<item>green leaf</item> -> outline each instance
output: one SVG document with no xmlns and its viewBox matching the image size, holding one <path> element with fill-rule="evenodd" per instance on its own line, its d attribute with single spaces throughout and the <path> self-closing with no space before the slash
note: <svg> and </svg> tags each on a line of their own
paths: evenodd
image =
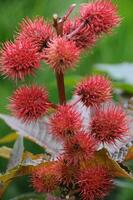
<svg viewBox="0 0 133 200">
<path fill-rule="evenodd" d="M 101 164 L 101 165 L 105 166 L 110 170 L 111 174 L 115 177 L 125 178 L 133 180 L 133 176 L 123 168 L 115 161 L 110 157 L 107 150 L 106 149 L 102 149 L 102 150 L 96 152 L 94 157 L 87 162 L 88 166 L 92 166 L 93 168 L 93 166 Z"/>
<path fill-rule="evenodd" d="M 33 155 L 33 154 L 29 152 L 25 152 L 23 155 L 23 159 L 20 164 L 13 168 L 9 170 L 5 173 L 0 175 L 0 199 L 10 183 L 16 178 L 22 176 L 29 175 L 40 166 L 45 166 L 50 163 L 49 162 L 47 158 L 47 155 L 43 154 Z"/>
<path fill-rule="evenodd" d="M 33 193 L 28 193 L 15 197 L 9 200 L 44 200 L 44 195 L 37 194 Z"/>
<path fill-rule="evenodd" d="M 61 143 L 56 140 L 49 132 L 48 124 L 47 122 L 47 118 L 42 118 L 44 119 L 39 120 L 36 122 L 32 122 L 29 124 L 24 123 L 20 120 L 12 116 L 3 114 L 0 114 L 0 119 L 4 120 L 12 129 L 16 130 L 19 135 L 25 137 L 30 140 L 42 147 L 45 148 L 48 153 L 50 153 L 53 158 L 57 156 L 61 151 L 62 147 Z"/>
<path fill-rule="evenodd" d="M 125 180 L 120 179 L 122 180 L 118 179 L 116 179 L 114 182 L 115 185 L 122 188 L 127 188 L 132 190 L 133 188 L 133 182 L 132 182 Z"/>
<path fill-rule="evenodd" d="M 12 151 L 12 149 L 5 146 L 1 147 L 0 148 L 0 157 L 2 157 L 6 159 L 9 159 Z"/>
<path fill-rule="evenodd" d="M 14 141 L 18 138 L 18 134 L 14 132 L 15 133 L 11 133 L 1 138 L 0 139 L 0 144 L 2 144 L 9 143 Z"/>
<path fill-rule="evenodd" d="M 122 89 L 124 92 L 131 94 L 133 94 L 133 85 L 127 84 L 128 83 L 118 82 L 113 82 L 113 86 L 116 88 Z"/>
</svg>

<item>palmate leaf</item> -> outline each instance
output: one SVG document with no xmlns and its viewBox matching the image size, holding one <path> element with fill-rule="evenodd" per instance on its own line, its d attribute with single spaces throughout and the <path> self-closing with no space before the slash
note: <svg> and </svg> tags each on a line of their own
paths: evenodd
<svg viewBox="0 0 133 200">
<path fill-rule="evenodd" d="M 125 161 L 133 160 L 133 146 L 131 147 L 129 147 L 128 152 L 125 158 Z"/>
<path fill-rule="evenodd" d="M 10 170 L 9 170 L 4 174 L 0 175 L 0 198 L 4 192 L 13 179 L 20 176 L 29 175 L 40 166 L 47 166 L 49 163 L 49 161 L 47 161 L 45 155 L 42 154 L 34 155 L 32 153 L 28 152 L 24 152 L 22 161 L 18 166 L 13 168 Z M 99 164 L 103 165 L 108 168 L 114 177 L 120 177 L 129 179 L 133 179 L 132 175 L 123 167 L 122 167 L 115 161 L 110 157 L 107 151 L 108 150 L 103 149 L 101 150 L 96 152 L 94 158 L 88 161 L 87 165 L 85 166 L 87 167 L 101 165 Z M 84 168 L 84 163 L 83 166 L 80 166 Z M 51 160 L 50 162 L 52 162 Z"/>
<path fill-rule="evenodd" d="M 0 144 L 2 144 L 16 140 L 15 144 L 14 145 L 13 149 L 9 148 L 10 147 L 4 146 L 0 147 L 0 157 L 2 157 L 6 159 L 9 159 L 8 166 L 7 165 L 7 170 L 8 170 L 18 165 L 20 162 L 21 161 L 24 149 L 23 142 L 23 137 L 20 136 L 18 139 L 18 135 L 16 133 L 12 133 L 0 139 Z"/>
<path fill-rule="evenodd" d="M 28 152 L 24 152 L 23 154 L 23 158 L 21 162 L 16 167 L 12 168 L 5 173 L 0 175 L 0 199 L 7 188 L 8 186 L 13 180 L 14 179 L 20 176 L 29 175 L 40 166 L 45 166 L 50 162 L 46 160 L 46 158 L 45 154 L 43 154 L 33 155 L 32 153 Z"/>
<path fill-rule="evenodd" d="M 15 167 L 21 162 L 24 149 L 23 138 L 21 135 L 16 141 L 14 144 L 13 149 L 11 153 L 8 165 L 7 170 L 9 170 Z"/>
<path fill-rule="evenodd" d="M 106 149 L 102 149 L 102 150 L 96 152 L 94 157 L 92 158 L 94 159 L 89 160 L 87 164 L 88 166 L 92 166 L 92 167 L 96 165 L 96 166 L 101 164 L 102 165 L 108 168 L 113 176 L 116 177 L 121 177 L 131 179 L 133 180 L 133 177 L 131 173 L 130 174 L 115 161 L 110 157 Z"/>
<path fill-rule="evenodd" d="M 54 138 L 52 134 L 49 133 L 48 125 L 46 117 L 45 119 L 38 120 L 37 122 L 33 122 L 29 124 L 26 124 L 12 116 L 1 114 L 0 113 L 0 118 L 6 122 L 10 127 L 18 132 L 18 134 L 24 137 L 26 137 L 36 143 L 42 147 L 46 149 L 47 152 L 51 154 L 54 159 L 61 151 L 62 147 L 61 143 L 60 143 Z"/>
</svg>

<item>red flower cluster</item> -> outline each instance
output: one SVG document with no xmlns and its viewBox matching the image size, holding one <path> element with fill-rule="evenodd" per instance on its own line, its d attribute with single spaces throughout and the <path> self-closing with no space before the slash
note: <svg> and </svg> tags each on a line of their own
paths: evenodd
<svg viewBox="0 0 133 200">
<path fill-rule="evenodd" d="M 25 40 L 25 39 L 29 41 L 36 46 L 37 46 L 38 50 L 38 51 L 42 51 L 43 49 L 47 47 L 48 43 L 53 37 L 54 33 L 53 33 L 51 25 L 44 21 L 43 17 L 37 17 L 39 18 L 35 18 L 32 22 L 32 20 L 28 18 L 24 19 L 22 23 L 20 25 L 20 31 L 19 31 L 17 39 L 21 40 Z"/>
<path fill-rule="evenodd" d="M 83 49 L 89 48 L 93 46 L 96 42 L 96 41 L 102 34 L 103 33 L 107 33 L 111 31 L 114 27 L 118 26 L 121 20 L 117 13 L 117 6 L 113 5 L 111 1 L 101 0 L 96 0 L 96 1 L 88 3 L 81 5 L 80 10 L 80 18 L 76 17 L 74 21 L 69 20 L 65 23 L 64 28 L 64 34 L 73 41 L 74 41 L 78 48 Z M 78 31 L 74 31 L 78 29 L 80 30 Z"/>
<path fill-rule="evenodd" d="M 40 61 L 42 57 L 41 51 L 42 52 L 46 48 L 48 43 L 53 37 L 53 32 L 51 26 L 43 20 L 42 16 L 41 18 L 36 18 L 32 21 L 28 18 L 22 22 L 20 26 L 20 30 L 19 34 L 15 38 L 14 44 L 13 42 L 7 42 L 3 45 L 3 49 L 1 51 L 1 55 L 0 62 L 2 67 L 0 69 L 4 75 L 12 79 L 24 79 L 29 74 L 33 75 L 36 68 L 37 70 L 40 66 Z"/>
<path fill-rule="evenodd" d="M 104 32 L 106 33 L 119 24 L 121 18 L 118 16 L 116 7 L 109 1 L 102 0 L 98 0 L 93 2 L 81 5 L 80 10 L 80 17 L 75 17 L 74 21 L 66 19 L 66 21 L 58 38 L 52 29 L 51 24 L 45 22 L 42 17 L 35 18 L 33 21 L 28 18 L 22 21 L 20 25 L 20 30 L 13 44 L 9 42 L 4 45 L 1 54 L 1 70 L 3 74 L 13 79 L 23 79 L 26 75 L 33 74 L 34 69 L 38 68 L 40 59 L 43 59 L 55 72 L 60 73 L 64 73 L 68 69 L 73 68 L 79 59 L 80 50 L 92 47 L 95 43 L 99 35 L 100 35 Z"/>
<path fill-rule="evenodd" d="M 14 115 L 19 118 L 23 120 L 25 122 L 30 122 L 36 120 L 41 117 L 45 114 L 50 105 L 49 101 L 48 100 L 48 96 L 47 91 L 43 88 L 39 86 L 40 87 L 33 85 L 35 86 L 30 87 L 24 86 L 16 90 L 13 95 L 10 99 L 10 103 L 9 107 Z"/>
<path fill-rule="evenodd" d="M 97 148 L 100 143 L 105 144 L 111 144 L 115 145 L 115 142 L 124 138 L 127 134 L 128 129 L 128 125 L 126 117 L 124 111 L 118 106 L 114 106 L 108 103 L 103 108 L 103 104 L 111 100 L 111 93 L 112 89 L 110 81 L 104 77 L 99 75 L 94 76 L 94 75 L 83 81 L 76 87 L 76 93 L 82 97 L 78 100 L 83 102 L 84 106 L 88 107 L 95 108 L 92 116 L 88 123 L 88 130 L 86 130 L 82 123 L 81 116 L 75 109 L 75 105 L 68 105 L 59 106 L 55 112 L 50 119 L 49 124 L 51 132 L 57 139 L 62 139 L 63 143 L 64 150 L 60 157 L 57 161 L 59 176 L 59 181 L 61 186 L 69 188 L 76 187 L 78 192 L 76 194 L 80 196 L 85 200 L 103 199 L 109 192 L 112 187 L 113 181 L 113 173 L 109 171 L 106 167 L 101 164 L 98 166 L 94 163 L 95 155 Z M 94 164 L 89 166 L 88 162 L 92 162 Z"/>
<path fill-rule="evenodd" d="M 64 145 L 65 155 L 65 156 L 70 164 L 76 165 L 80 163 L 78 162 L 83 162 L 93 157 L 96 150 L 96 146 L 97 142 L 89 135 L 90 134 L 82 131 L 81 132 L 77 132 L 71 139 L 66 141 Z"/>
<path fill-rule="evenodd" d="M 44 58 L 47 64 L 51 65 L 50 66 L 54 71 L 59 73 L 62 72 L 64 73 L 65 70 L 71 68 L 73 68 L 79 58 L 79 50 L 76 46 L 74 42 L 58 37 L 60 38 L 56 38 L 49 43 L 48 46 L 48 47 L 44 53 Z"/>
<path fill-rule="evenodd" d="M 80 9 L 80 15 L 81 13 L 82 20 L 86 20 L 86 24 L 87 22 L 89 25 L 90 30 L 96 34 L 98 34 L 98 35 L 104 32 L 106 33 L 110 31 L 111 31 L 112 28 L 116 26 L 120 23 L 120 18 L 117 14 L 117 9 L 115 5 L 113 5 L 111 1 L 101 0 L 97 0 L 93 2 L 88 4 L 83 4 Z"/>
<path fill-rule="evenodd" d="M 78 167 L 75 165 L 71 165 L 65 157 L 62 157 L 58 159 L 58 166 L 57 164 L 59 175 L 59 180 L 60 184 L 61 184 L 66 187 L 66 186 L 69 187 L 70 185 L 74 185 L 75 184 L 78 171 Z"/>
<path fill-rule="evenodd" d="M 72 106 L 68 105 L 62 105 L 64 106 L 59 106 L 54 114 L 51 118 L 49 124 L 50 122 L 50 132 L 56 136 L 56 137 L 60 139 L 64 139 L 68 138 L 68 139 L 75 134 L 75 132 L 79 131 L 80 130 L 82 126 L 82 122 L 81 118 L 80 113 L 77 112 Z"/>
<path fill-rule="evenodd" d="M 98 167 L 92 167 L 87 169 L 80 172 L 78 178 L 78 183 L 81 191 L 81 195 L 83 200 L 89 200 L 102 199 L 106 196 L 107 196 L 109 192 L 112 187 L 112 182 L 113 184 L 112 178 L 109 172 L 105 167 L 101 166 L 96 166 Z"/>
<path fill-rule="evenodd" d="M 25 76 L 31 74 L 33 75 L 36 68 L 37 70 L 40 66 L 39 61 L 40 63 L 40 57 L 38 53 L 37 52 L 37 48 L 31 44 L 28 40 L 19 40 L 14 43 L 10 42 L 6 42 L 3 47 L 3 49 L 1 53 L 2 55 L 0 59 L 1 65 L 2 66 L 0 70 L 1 70 L 4 75 L 11 78 L 16 80 L 19 79 L 24 79 Z"/>
<path fill-rule="evenodd" d="M 66 33 L 67 37 L 71 37 L 71 40 L 75 42 L 76 45 L 80 50 L 87 49 L 91 48 L 96 42 L 96 37 L 95 33 L 93 33 L 89 30 L 87 26 L 85 26 L 79 30 L 76 34 L 72 34 L 77 28 L 81 26 L 82 22 L 82 20 L 78 18 L 77 17 L 74 21 L 70 20 L 69 20 L 64 24 L 64 28 L 63 30 L 65 35 Z"/>
<path fill-rule="evenodd" d="M 99 75 L 95 75 L 95 76 L 88 77 L 88 78 L 82 81 L 77 85 L 75 93 L 79 96 L 84 105 L 88 107 L 90 106 L 94 106 L 96 107 L 108 100 L 111 99 L 111 93 L 112 91 L 111 82 L 103 76 Z"/>
<path fill-rule="evenodd" d="M 126 115 L 122 109 L 121 107 L 111 106 L 106 107 L 108 108 L 103 108 L 97 111 L 89 124 L 91 133 L 95 139 L 96 138 L 99 141 L 103 143 L 109 143 L 107 144 L 115 143 L 116 140 L 121 140 L 125 137 L 127 132 L 128 132 L 128 125 Z"/>
<path fill-rule="evenodd" d="M 84 50 L 93 46 L 98 38 L 104 33 L 110 32 L 113 28 L 119 24 L 120 18 L 117 13 L 117 8 L 109 1 L 101 0 L 97 0 L 80 6 L 80 16 L 70 20 L 68 18 L 73 8 L 72 5 L 63 18 L 54 17 L 54 27 L 56 31 L 55 33 L 50 24 L 44 21 L 43 17 L 32 20 L 28 18 L 21 23 L 19 32 L 14 42 L 7 42 L 4 44 L 0 54 L 1 70 L 4 75 L 13 79 L 24 79 L 26 75 L 33 74 L 35 70 L 39 68 L 41 59 L 47 63 L 53 70 L 56 74 L 60 103 L 61 105 L 55 105 L 48 100 L 48 93 L 44 88 L 34 85 L 30 87 L 23 86 L 16 90 L 10 99 L 10 103 L 9 108 L 16 117 L 27 123 L 37 120 L 45 115 L 49 107 L 52 107 L 51 112 L 54 112 L 50 115 L 48 124 L 50 132 L 56 139 L 62 142 L 63 151 L 55 161 L 50 161 L 32 173 L 32 185 L 37 192 L 52 192 L 58 188 L 62 189 L 67 189 L 68 193 L 73 190 L 76 191 L 74 195 L 80 197 L 84 200 L 102 199 L 106 196 L 112 187 L 112 173 L 103 165 L 98 165 L 94 162 L 96 153 L 100 143 L 105 144 L 114 144 L 118 140 L 122 140 L 127 133 L 128 129 L 127 120 L 125 114 L 120 107 L 106 105 L 106 107 L 102 106 L 110 100 L 112 96 L 112 88 L 110 80 L 100 75 L 94 75 L 89 77 L 82 81 L 76 86 L 75 93 L 78 97 L 78 101 L 81 102 L 86 109 L 92 108 L 93 112 L 90 116 L 87 129 L 84 125 L 81 110 L 76 110 L 77 102 L 73 104 L 67 104 L 65 99 L 64 78 L 64 74 L 67 69 L 73 68 L 79 59 L 81 50 Z M 89 163 L 93 162 L 93 166 L 87 164 Z"/>
<path fill-rule="evenodd" d="M 40 167 L 35 171 L 33 172 L 32 177 L 32 184 L 34 188 L 37 192 L 50 192 L 56 189 L 59 183 L 58 173 L 57 171 L 57 167 L 56 163 L 52 163 L 52 164 L 44 166 L 45 167 Z"/>
</svg>

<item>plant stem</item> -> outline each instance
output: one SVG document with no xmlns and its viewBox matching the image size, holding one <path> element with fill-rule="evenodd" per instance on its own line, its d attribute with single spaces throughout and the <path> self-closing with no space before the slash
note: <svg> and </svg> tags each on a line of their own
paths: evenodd
<svg viewBox="0 0 133 200">
<path fill-rule="evenodd" d="M 91 16 L 88 20 L 82 21 L 82 23 L 72 32 L 68 35 L 66 36 L 68 40 L 69 39 L 70 39 L 78 33 L 79 33 L 80 30 L 86 26 L 86 25 L 91 23 L 92 19 L 92 18 Z"/>
<path fill-rule="evenodd" d="M 62 72 L 58 73 L 60 72 L 56 72 L 56 77 L 58 92 L 59 99 L 59 103 L 62 105 L 66 104 L 66 98 L 65 91 L 64 78 L 64 74 Z M 58 36 L 62 36 L 63 34 L 63 23 L 61 19 L 59 20 L 57 15 L 54 15 L 53 17 L 54 23 L 53 25 L 55 28 Z"/>
<path fill-rule="evenodd" d="M 66 104 L 65 88 L 64 81 L 64 74 L 62 73 L 58 73 L 57 71 L 56 76 L 56 77 L 58 92 L 59 98 L 59 102 L 61 105 Z"/>
<path fill-rule="evenodd" d="M 53 25 L 56 30 L 57 34 L 57 36 L 61 36 L 62 38 L 63 34 L 63 25 L 64 23 L 67 19 L 74 9 L 76 5 L 77 4 L 72 4 L 67 11 L 65 15 L 61 18 L 59 18 L 57 14 L 54 14 L 53 17 Z M 58 92 L 59 99 L 59 103 L 62 105 L 66 104 L 65 86 L 64 83 L 64 74 L 61 72 L 56 72 L 56 77 Z"/>
<path fill-rule="evenodd" d="M 76 4 L 72 4 L 69 8 L 66 13 L 62 18 L 62 20 L 64 23 L 73 11 L 76 6 Z"/>
</svg>

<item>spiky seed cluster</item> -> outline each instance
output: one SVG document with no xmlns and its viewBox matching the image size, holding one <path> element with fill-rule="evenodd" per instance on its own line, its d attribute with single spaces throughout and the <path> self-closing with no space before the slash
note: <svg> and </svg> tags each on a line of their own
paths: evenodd
<svg viewBox="0 0 133 200">
<path fill-rule="evenodd" d="M 45 114 L 50 105 L 50 104 L 48 101 L 48 96 L 47 91 L 43 88 L 39 86 L 34 85 L 30 87 L 26 86 L 23 86 L 16 90 L 10 99 L 10 103 L 9 107 L 13 114 L 18 118 L 25 122 L 30 122 L 36 120 L 41 117 Z"/>
<path fill-rule="evenodd" d="M 66 69 L 72 68 L 74 67 L 76 63 L 79 58 L 79 49 L 78 49 L 73 41 L 66 40 L 65 38 L 57 37 L 59 38 L 55 37 L 50 43 L 49 41 L 48 47 L 44 53 L 44 58 L 46 63 L 49 64 L 54 71 L 60 73 L 60 72 L 64 73 Z"/>
<path fill-rule="evenodd" d="M 57 187 L 59 182 L 58 181 L 58 175 L 57 171 L 58 171 L 56 164 L 50 164 L 52 165 L 44 166 L 40 167 L 35 170 L 32 174 L 32 178 L 31 179 L 33 187 L 36 191 L 37 192 L 49 192 L 54 191 Z"/>
<path fill-rule="evenodd" d="M 59 157 L 58 164 L 58 170 L 60 173 L 59 180 L 60 184 L 64 184 L 63 185 L 68 187 L 73 184 L 75 183 L 76 178 L 78 170 L 78 167 L 73 165 L 70 165 L 65 157 L 61 157 L 60 159 Z"/>
<path fill-rule="evenodd" d="M 32 174 L 32 182 L 34 189 L 38 192 L 53 192 L 58 186 L 64 189 L 70 190 L 77 189 L 76 195 L 79 195 L 79 189 L 83 200 L 91 200 L 104 198 L 112 187 L 112 178 L 109 171 L 104 166 L 98 166 L 88 167 L 88 160 L 93 161 L 99 143 L 115 144 L 115 141 L 123 138 L 128 130 L 125 114 L 119 107 L 110 107 L 102 110 L 102 104 L 111 99 L 111 94 L 112 88 L 109 80 L 102 76 L 97 75 L 88 78 L 84 80 L 77 85 L 75 93 L 79 96 L 79 100 L 87 107 L 93 107 L 94 113 L 88 124 L 89 134 L 83 125 L 80 112 L 76 110 L 75 105 L 66 105 L 54 106 L 55 112 L 49 121 L 50 132 L 54 135 L 56 139 L 60 139 L 63 143 L 63 152 L 55 162 L 48 162 L 45 166 L 37 168 Z M 58 78 L 62 76 L 67 69 L 73 68 L 79 58 L 79 55 L 82 50 L 92 47 L 102 34 L 110 32 L 112 28 L 118 25 L 120 21 L 116 7 L 109 1 L 101 0 L 97 0 L 80 6 L 80 16 L 71 20 L 66 19 L 73 9 L 73 4 L 69 9 L 65 16 L 61 19 L 55 19 L 54 24 L 58 34 L 53 33 L 51 25 L 44 21 L 43 17 L 35 18 L 33 21 L 28 18 L 21 23 L 20 27 L 20 31 L 15 39 L 14 43 L 9 42 L 5 43 L 1 52 L 1 70 L 3 74 L 13 79 L 24 79 L 25 75 L 34 74 L 35 69 L 39 68 L 40 64 L 39 62 L 43 59 L 57 74 L 58 83 L 62 86 Z M 52 104 L 49 102 L 47 92 L 44 88 L 34 85 L 30 87 L 23 86 L 15 91 L 10 100 L 10 108 L 13 114 L 24 122 L 29 123 L 38 119 L 44 115 Z M 63 27 L 60 26 L 66 21 Z M 61 31 L 59 36 L 59 31 Z"/>
<path fill-rule="evenodd" d="M 111 31 L 111 29 L 119 25 L 120 21 L 120 17 L 118 15 L 116 6 L 109 0 L 110 1 L 102 0 L 96 0 L 96 1 L 89 3 L 81 5 L 80 12 L 82 19 L 86 21 L 87 24 L 87 21 L 91 32 L 96 34 L 97 35 L 101 34 L 102 33 L 106 33 Z"/>
<path fill-rule="evenodd" d="M 101 166 L 96 166 L 98 167 L 92 167 L 80 172 L 80 173 L 78 177 L 78 183 L 81 191 L 81 195 L 83 200 L 93 200 L 97 199 L 98 200 L 102 199 L 107 196 L 110 191 L 112 188 L 113 181 L 111 175 L 110 177 L 109 172 L 105 167 Z"/>
<path fill-rule="evenodd" d="M 81 98 L 81 100 L 85 106 L 89 107 L 90 106 L 98 106 L 102 103 L 103 103 L 108 100 L 111 99 L 111 93 L 112 91 L 111 82 L 103 76 L 101 75 L 96 75 L 89 77 L 82 81 L 77 85 L 75 93 Z"/>
<path fill-rule="evenodd" d="M 25 76 L 31 74 L 33 75 L 36 68 L 37 70 L 40 66 L 40 57 L 35 46 L 31 45 L 31 43 L 27 40 L 22 40 L 20 41 L 16 41 L 15 43 L 9 42 L 7 42 L 5 43 L 1 52 L 1 56 L 0 61 L 1 65 L 1 69 L 0 69 L 4 75 L 10 78 L 15 80 L 18 79 L 24 79 Z"/>
<path fill-rule="evenodd" d="M 24 19 L 20 25 L 20 33 L 19 31 L 17 39 L 21 40 L 25 40 L 26 39 L 30 41 L 33 45 L 37 46 L 38 51 L 42 51 L 46 46 L 47 48 L 48 43 L 53 37 L 53 32 L 51 26 L 51 25 L 44 21 L 43 17 L 36 17 L 32 22 L 32 20 L 28 18 Z"/>
<path fill-rule="evenodd" d="M 69 138 L 75 134 L 76 132 L 80 130 L 82 126 L 82 122 L 80 114 L 75 110 L 73 106 L 69 105 L 61 105 L 63 106 L 59 106 L 54 114 L 51 118 L 49 124 L 50 122 L 50 132 L 55 135 L 58 139 L 64 139 L 62 140 Z"/>
<path fill-rule="evenodd" d="M 96 112 L 91 121 L 89 125 L 91 133 L 92 136 L 101 142 L 110 144 L 115 143 L 116 140 L 122 140 L 128 131 L 128 126 L 127 119 L 125 113 L 122 109 L 121 107 L 111 106 L 110 105 L 107 109 L 103 108 Z"/>
<path fill-rule="evenodd" d="M 84 26 L 81 30 L 72 36 L 71 35 L 71 40 L 74 41 L 77 47 L 82 50 L 91 48 L 95 43 L 96 41 L 96 35 L 89 30 L 87 26 Z M 74 21 L 70 20 L 67 20 L 65 24 L 64 25 L 64 34 L 68 35 L 66 36 L 69 37 L 72 33 L 72 32 L 78 28 L 80 25 L 81 27 L 82 20 L 78 18 L 77 17 Z"/>
<path fill-rule="evenodd" d="M 96 150 L 96 146 L 97 142 L 87 133 L 83 131 L 79 132 L 72 137 L 71 140 L 67 140 L 64 145 L 65 155 L 66 156 L 69 163 L 75 165 L 79 163 L 79 162 L 83 162 L 93 157 L 94 153 Z"/>
</svg>

